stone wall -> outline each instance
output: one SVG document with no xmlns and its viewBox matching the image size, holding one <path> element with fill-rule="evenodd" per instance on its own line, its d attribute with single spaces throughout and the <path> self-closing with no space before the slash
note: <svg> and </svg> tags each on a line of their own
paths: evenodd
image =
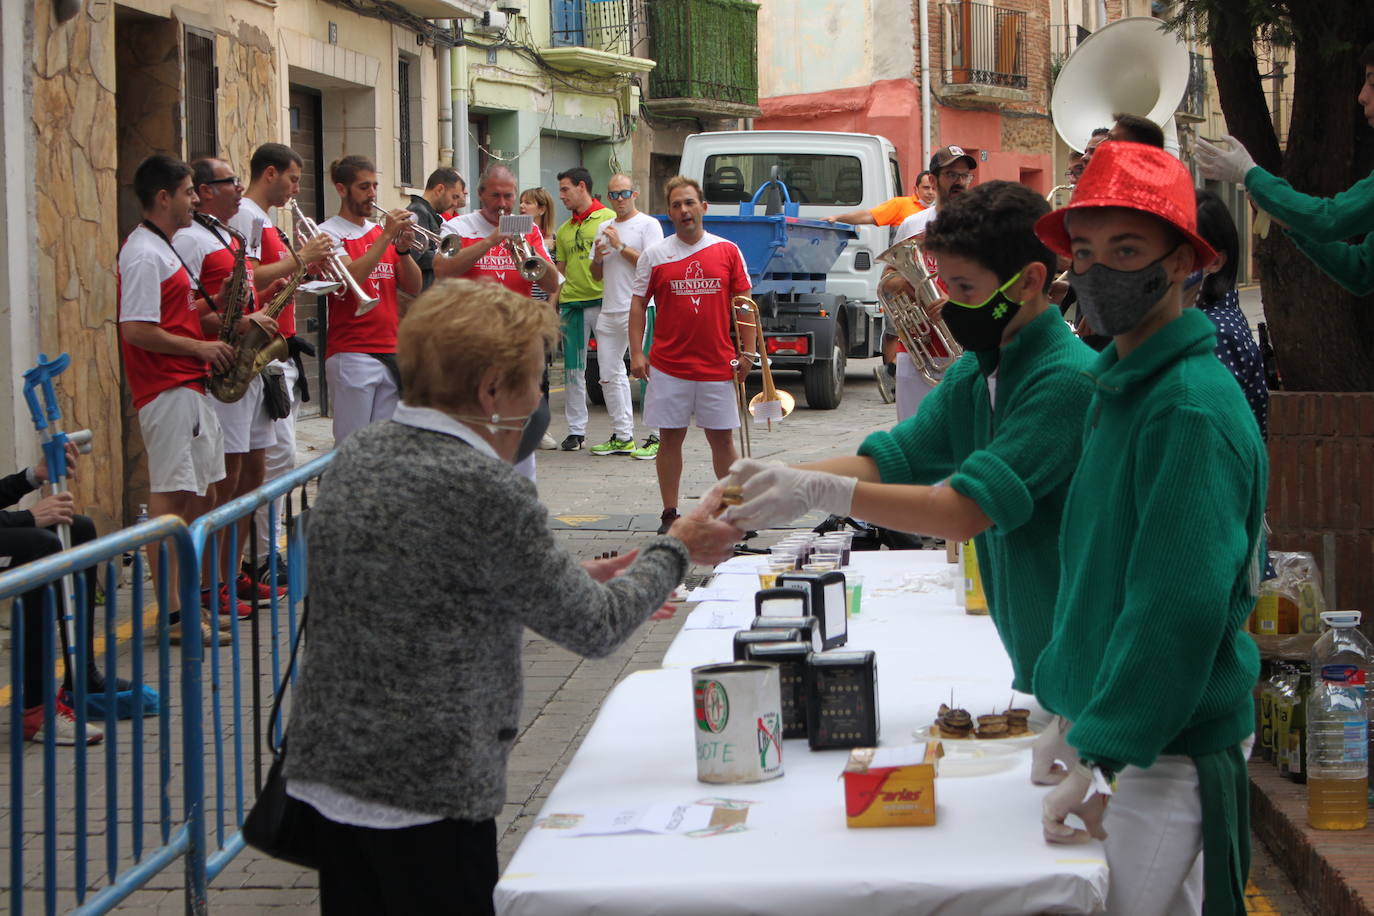
<svg viewBox="0 0 1374 916">
<path fill-rule="evenodd" d="M 278 98 L 278 79 L 276 67 L 276 53 L 268 34 L 248 23 L 239 22 L 235 34 L 219 34 L 216 39 L 216 59 L 221 73 L 217 115 L 221 152 L 247 184 L 249 176 L 249 162 L 253 151 L 264 142 L 278 141 L 282 135 L 279 122 L 282 106 Z"/>
<path fill-rule="evenodd" d="M 93 454 L 82 462 L 73 486 L 79 510 L 93 517 L 99 530 L 110 531 L 122 525 L 120 495 L 123 488 L 120 401 L 121 374 L 116 325 L 116 263 L 118 243 L 113 227 L 116 207 L 116 146 L 113 125 L 116 59 L 113 29 L 113 3 L 88 4 L 75 18 L 61 25 L 54 22 L 50 0 L 34 0 L 33 101 L 37 211 L 33 225 L 42 347 L 50 356 L 66 350 L 73 363 L 58 384 L 65 431 L 89 427 L 94 433 Z"/>
</svg>

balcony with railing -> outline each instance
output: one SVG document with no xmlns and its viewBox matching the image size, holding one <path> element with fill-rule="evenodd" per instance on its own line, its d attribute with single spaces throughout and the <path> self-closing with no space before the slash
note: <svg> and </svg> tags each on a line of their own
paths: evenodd
<svg viewBox="0 0 1374 916">
<path fill-rule="evenodd" d="M 556 67 L 606 74 L 648 72 L 654 68 L 655 61 L 635 55 L 636 45 L 644 32 L 644 9 L 646 0 L 550 0 L 550 47 L 543 49 L 540 56 Z"/>
<path fill-rule="evenodd" d="M 744 118 L 758 116 L 758 5 L 750 0 L 651 0 L 648 11 L 649 33 L 657 66 L 649 81 L 651 98 L 645 100 L 644 105 L 655 114 L 685 117 Z"/>
<path fill-rule="evenodd" d="M 973 0 L 960 0 L 943 4 L 945 47 L 944 85 L 940 90 L 943 95 L 971 96 L 992 101 L 1026 101 L 1030 99 L 1025 49 L 1026 14 L 1022 11 L 1004 8 Z"/>
</svg>

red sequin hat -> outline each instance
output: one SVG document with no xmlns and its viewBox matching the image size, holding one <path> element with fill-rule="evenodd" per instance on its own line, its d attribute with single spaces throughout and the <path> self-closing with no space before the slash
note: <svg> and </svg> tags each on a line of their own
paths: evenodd
<svg viewBox="0 0 1374 916">
<path fill-rule="evenodd" d="M 1044 244 L 1059 255 L 1070 256 L 1070 237 L 1065 226 L 1066 215 L 1073 210 L 1091 207 L 1122 207 L 1149 213 L 1173 225 L 1184 235 L 1195 251 L 1194 269 L 1200 269 L 1215 259 L 1216 251 L 1196 231 L 1196 193 L 1191 174 L 1179 159 L 1162 149 L 1143 144 L 1124 141 L 1111 141 L 1100 144 L 1080 179 L 1068 204 L 1045 215 L 1036 222 L 1035 231 Z"/>
</svg>

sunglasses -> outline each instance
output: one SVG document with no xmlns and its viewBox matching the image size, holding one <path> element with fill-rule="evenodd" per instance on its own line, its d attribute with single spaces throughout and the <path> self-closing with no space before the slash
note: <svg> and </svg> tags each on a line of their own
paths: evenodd
<svg viewBox="0 0 1374 916">
<path fill-rule="evenodd" d="M 630 199 L 634 192 L 633 190 L 628 189 L 626 190 L 610 191 L 606 192 L 608 197 L 613 200 L 623 200 Z"/>
<path fill-rule="evenodd" d="M 232 184 L 236 185 L 240 183 L 240 180 L 238 176 L 226 176 L 226 177 L 211 179 L 202 183 L 207 184 Z"/>
</svg>

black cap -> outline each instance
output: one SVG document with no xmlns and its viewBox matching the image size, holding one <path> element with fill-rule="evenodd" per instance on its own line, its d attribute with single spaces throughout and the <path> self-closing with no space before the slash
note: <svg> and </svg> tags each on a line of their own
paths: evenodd
<svg viewBox="0 0 1374 916">
<path fill-rule="evenodd" d="M 965 151 L 962 147 L 955 145 L 949 145 L 940 148 L 932 155 L 929 166 L 930 171 L 937 172 L 960 159 L 966 160 L 971 171 L 977 169 L 977 161 L 973 155 Z"/>
</svg>

